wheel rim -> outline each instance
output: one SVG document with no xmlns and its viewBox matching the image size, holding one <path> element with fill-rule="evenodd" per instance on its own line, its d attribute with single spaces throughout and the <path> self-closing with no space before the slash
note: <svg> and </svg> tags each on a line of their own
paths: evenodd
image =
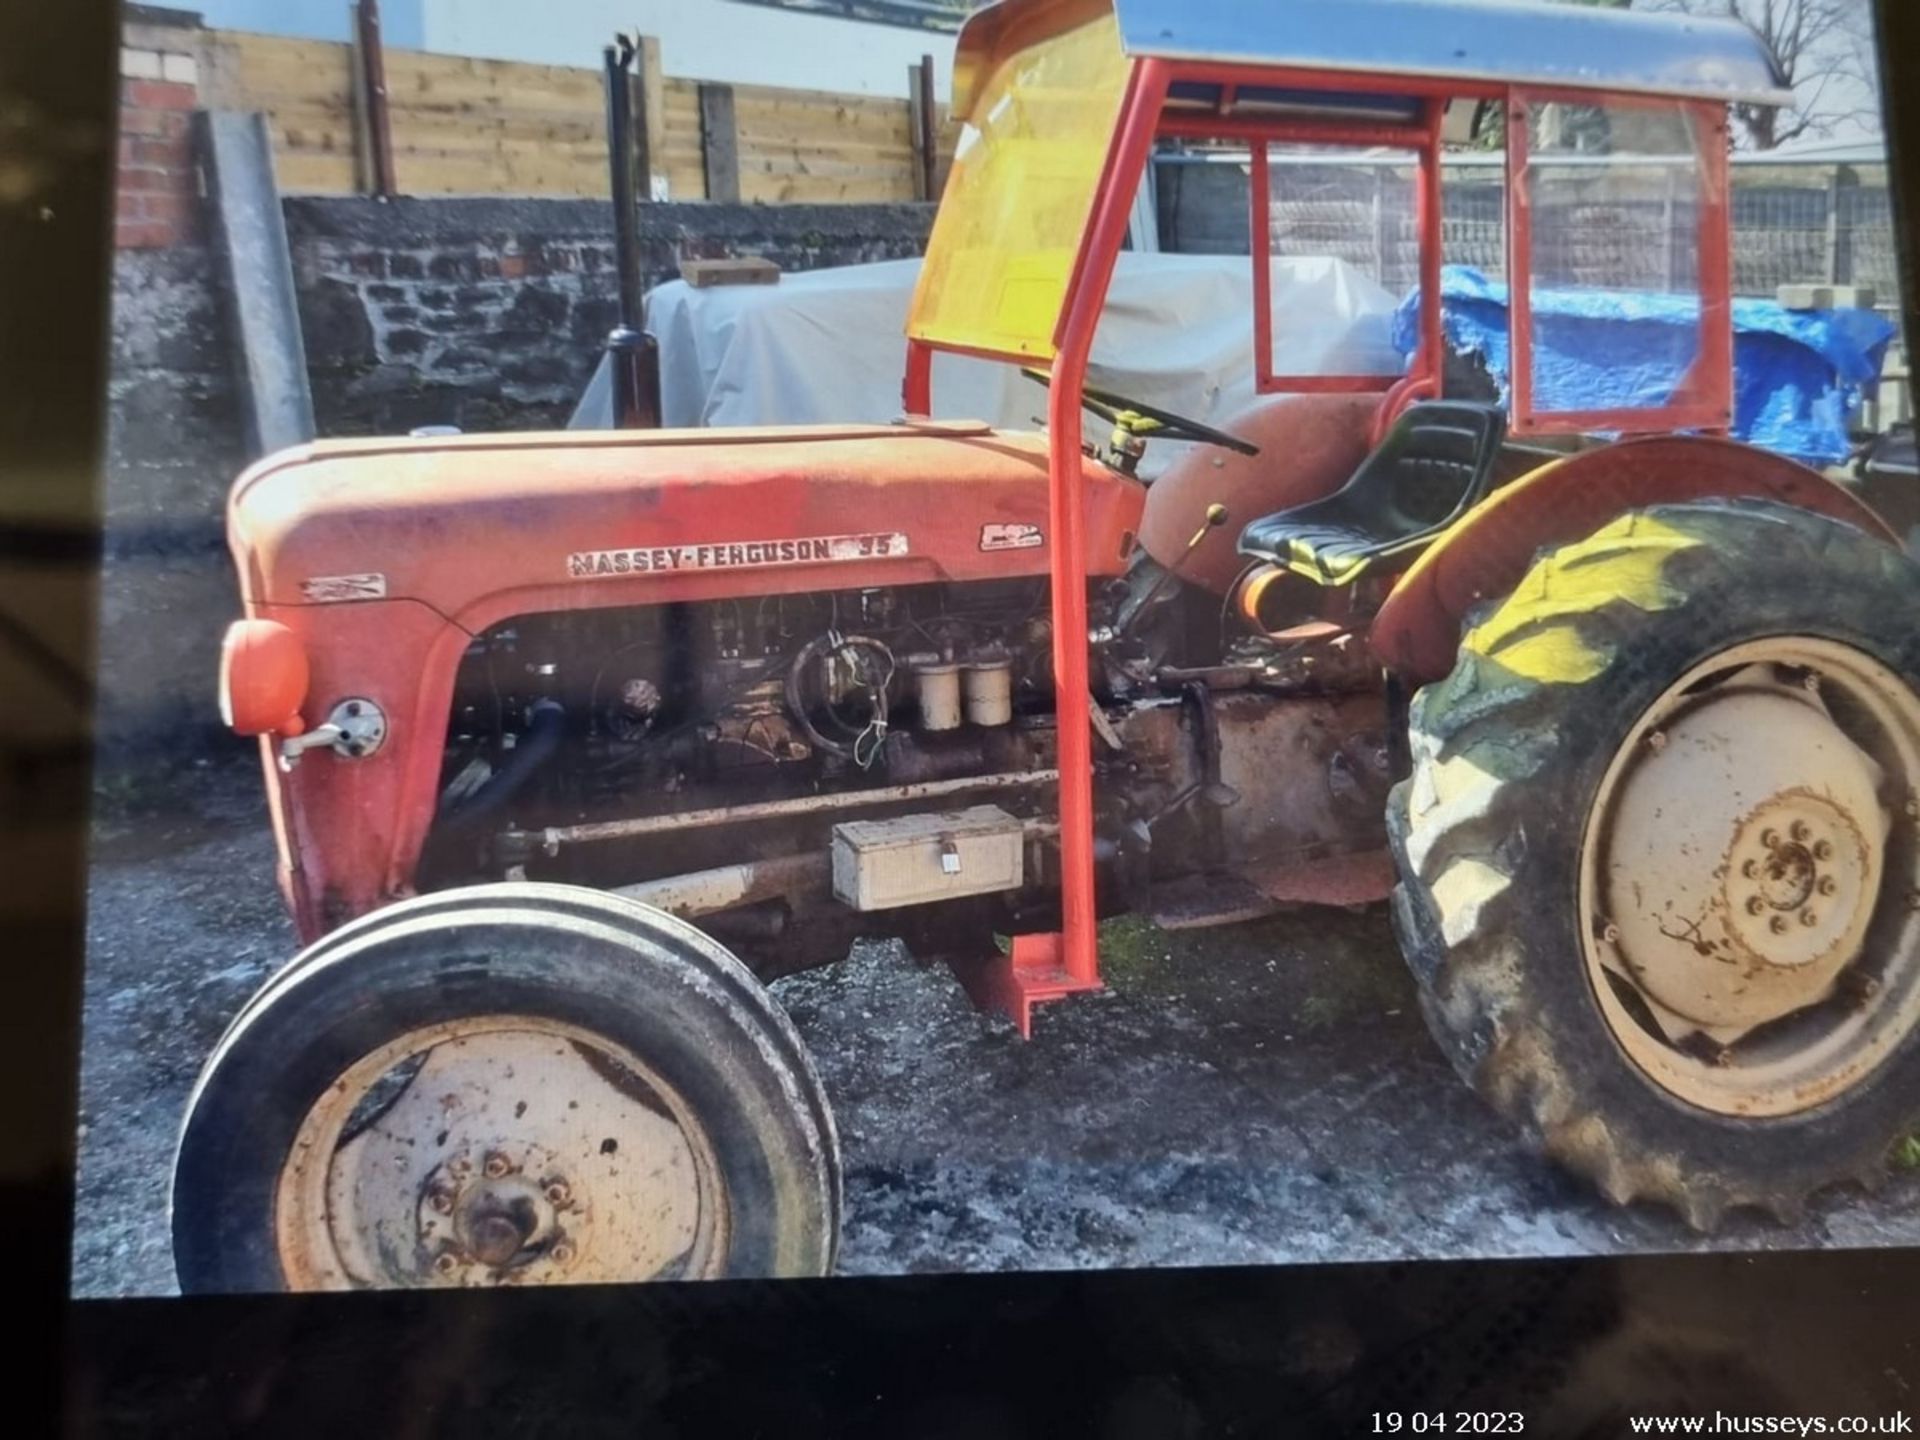
<svg viewBox="0 0 1920 1440">
<path fill-rule="evenodd" d="M 714 1145 L 683 1099 L 630 1051 L 582 1028 L 536 1016 L 467 1017 L 411 1031 L 359 1060 L 329 1088 L 306 1115 L 280 1173 L 275 1200 L 276 1243 L 287 1283 L 295 1290 L 609 1282 L 713 1277 L 724 1263 L 730 1224 Z"/>
<path fill-rule="evenodd" d="M 1718 1114 L 1765 1118 L 1811 1110 L 1864 1083 L 1920 1021 L 1920 845 L 1916 845 L 1916 783 L 1920 781 L 1920 700 L 1898 675 L 1857 649 L 1821 638 L 1792 635 L 1732 648 L 1684 674 L 1642 715 L 1604 774 L 1584 828 L 1579 883 L 1582 946 L 1593 993 L 1614 1039 L 1641 1072 L 1682 1100 Z"/>
</svg>

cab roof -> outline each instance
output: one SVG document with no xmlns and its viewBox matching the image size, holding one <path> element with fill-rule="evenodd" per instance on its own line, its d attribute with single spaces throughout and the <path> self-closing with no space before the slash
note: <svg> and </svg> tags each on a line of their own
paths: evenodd
<svg viewBox="0 0 1920 1440">
<path fill-rule="evenodd" d="M 1789 104 L 1792 94 L 1757 32 L 1738 20 L 1509 0 L 1111 0 L 1124 50 L 1129 56 L 1595 90 L 1770 105 Z M 965 116 L 983 63 L 1011 30 L 1065 29 L 1109 7 L 1086 0 L 1001 0 L 973 14 L 961 30 L 956 58 L 956 110 Z"/>
</svg>

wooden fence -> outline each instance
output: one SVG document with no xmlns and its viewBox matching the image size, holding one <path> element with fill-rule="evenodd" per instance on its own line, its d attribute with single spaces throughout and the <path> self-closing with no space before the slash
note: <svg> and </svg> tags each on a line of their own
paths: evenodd
<svg viewBox="0 0 1920 1440">
<path fill-rule="evenodd" d="M 748 85 L 713 85 L 660 73 L 657 45 L 648 45 L 659 96 L 643 113 L 655 199 L 729 198 L 770 203 L 884 202 L 923 199 L 924 173 L 915 147 L 908 75 L 903 71 L 900 100 Z M 468 58 L 388 48 L 384 54 L 396 189 L 414 195 L 605 196 L 609 187 L 602 71 Z M 273 135 L 279 184 L 285 193 L 352 194 L 368 188 L 353 46 L 243 32 L 204 30 L 203 104 L 265 112 Z M 950 157 L 956 130 L 941 105 L 936 109 L 938 176 Z"/>
</svg>

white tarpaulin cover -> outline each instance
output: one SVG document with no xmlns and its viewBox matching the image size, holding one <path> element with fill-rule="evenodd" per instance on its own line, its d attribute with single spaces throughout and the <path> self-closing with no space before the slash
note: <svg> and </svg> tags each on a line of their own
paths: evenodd
<svg viewBox="0 0 1920 1440">
<path fill-rule="evenodd" d="M 915 259 L 788 274 L 772 285 L 695 288 L 677 280 L 654 288 L 646 297 L 646 325 L 660 345 L 663 423 L 670 427 L 829 422 L 890 422 L 900 414 L 906 315 L 921 261 Z M 1198 420 L 1218 422 L 1253 399 L 1251 268 L 1245 256 L 1129 253 L 1121 254 L 1093 351 L 1090 383 Z M 1395 297 L 1346 262 L 1333 258 L 1284 257 L 1272 260 L 1272 303 L 1276 368 L 1296 374 L 1399 374 L 1405 366 L 1389 337 Z M 1012 428 L 1032 428 L 1045 411 L 1045 393 L 1011 364 L 938 354 L 933 369 L 933 410 L 939 418 L 977 419 Z M 605 423 L 603 386 L 591 387 L 574 424 Z M 1163 464 L 1172 447 L 1156 446 Z"/>
</svg>

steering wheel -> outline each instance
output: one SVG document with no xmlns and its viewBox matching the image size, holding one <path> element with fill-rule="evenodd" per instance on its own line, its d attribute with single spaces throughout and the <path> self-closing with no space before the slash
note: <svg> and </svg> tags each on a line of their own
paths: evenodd
<svg viewBox="0 0 1920 1440">
<path fill-rule="evenodd" d="M 1259 455 L 1259 447 L 1245 440 L 1197 421 L 1091 386 L 1082 386 L 1082 404 L 1085 409 L 1114 426 L 1117 432 L 1142 440 L 1155 436 L 1192 441 L 1219 446 L 1247 456 Z M 1033 368 L 1023 367 L 1020 373 L 1044 386 L 1050 386 L 1050 374 Z"/>
</svg>

